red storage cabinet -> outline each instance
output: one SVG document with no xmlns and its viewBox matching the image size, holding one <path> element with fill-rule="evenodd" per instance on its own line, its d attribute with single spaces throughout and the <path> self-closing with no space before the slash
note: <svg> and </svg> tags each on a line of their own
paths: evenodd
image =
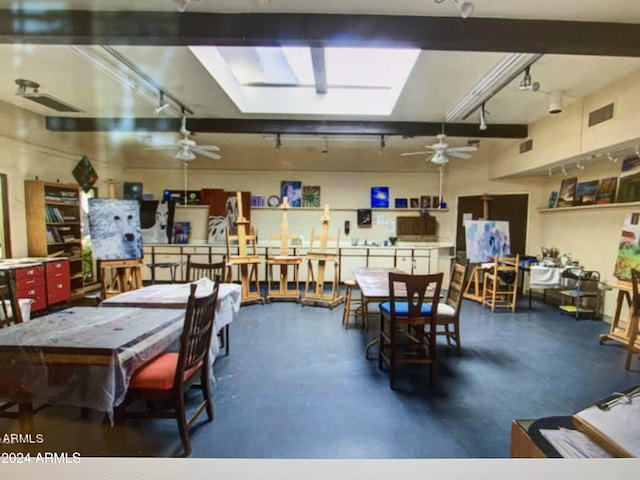
<svg viewBox="0 0 640 480">
<path fill-rule="evenodd" d="M 16 290 L 19 298 L 29 298 L 33 300 L 31 307 L 32 312 L 38 311 L 46 308 L 47 304 L 46 281 L 44 265 L 40 264 L 27 267 L 15 268 L 15 275 Z"/>
<path fill-rule="evenodd" d="M 69 300 L 71 295 L 70 282 L 70 269 L 68 260 L 61 260 L 57 261 L 45 262 L 46 286 L 47 304 L 50 305 Z"/>
</svg>

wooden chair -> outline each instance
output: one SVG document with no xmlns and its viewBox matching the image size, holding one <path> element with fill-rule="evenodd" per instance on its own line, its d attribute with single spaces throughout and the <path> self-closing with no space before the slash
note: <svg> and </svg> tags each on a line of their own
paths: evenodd
<svg viewBox="0 0 640 480">
<path fill-rule="evenodd" d="M 515 311 L 517 299 L 519 266 L 519 255 L 509 257 L 495 257 L 494 264 L 492 268 L 486 272 L 484 276 L 483 305 L 487 305 L 491 307 L 492 312 L 497 308 L 511 308 L 512 312 Z"/>
<path fill-rule="evenodd" d="M 436 328 L 436 335 L 445 336 L 448 344 L 451 345 L 451 340 L 455 341 L 457 354 L 461 353 L 460 329 L 459 320 L 463 297 L 464 284 L 468 267 L 468 263 L 462 264 L 456 262 L 453 266 L 450 277 L 450 281 L 444 302 L 439 302 L 438 306 Z"/>
<path fill-rule="evenodd" d="M 185 280 L 187 282 L 192 282 L 206 277 L 213 281 L 221 283 L 230 283 L 231 279 L 231 270 L 226 261 L 226 257 L 224 254 L 221 261 L 212 263 L 194 262 L 191 259 L 191 255 L 187 255 L 187 264 Z"/>
<path fill-rule="evenodd" d="M 185 455 L 190 455 L 192 450 L 188 430 L 205 408 L 209 421 L 213 420 L 214 414 L 210 388 L 210 362 L 209 355 L 218 291 L 217 282 L 212 293 L 205 297 L 195 298 L 197 285 L 193 284 L 187 306 L 183 330 L 181 336 L 179 353 L 164 353 L 150 361 L 135 371 L 131 378 L 125 401 L 115 409 L 116 422 L 123 425 L 125 418 L 176 418 Z M 130 412 L 126 410 L 126 405 L 137 399 L 149 401 L 169 401 L 173 403 L 174 411 L 151 410 Z M 186 420 L 185 395 L 190 388 L 201 388 L 203 393 L 203 399 L 189 418 Z M 199 380 L 199 385 L 194 383 Z"/>
<path fill-rule="evenodd" d="M 431 365 L 430 378 L 431 384 L 435 384 L 436 378 L 436 336 L 437 308 L 432 308 L 434 299 L 439 299 L 443 276 L 442 273 L 426 275 L 412 275 L 389 272 L 389 286 L 390 300 L 380 304 L 381 319 L 380 324 L 378 365 L 381 370 L 384 363 L 389 363 L 390 387 L 395 390 L 395 385 L 397 364 L 414 363 Z"/>
<path fill-rule="evenodd" d="M 217 283 L 231 283 L 231 269 L 226 260 L 226 255 L 224 255 L 221 261 L 212 263 L 196 262 L 191 261 L 191 255 L 187 255 L 187 265 L 185 278 L 186 282 L 193 282 L 203 278 L 208 278 Z M 225 349 L 225 356 L 229 356 L 229 347 L 230 341 L 228 323 L 218 334 L 221 347 Z"/>
</svg>

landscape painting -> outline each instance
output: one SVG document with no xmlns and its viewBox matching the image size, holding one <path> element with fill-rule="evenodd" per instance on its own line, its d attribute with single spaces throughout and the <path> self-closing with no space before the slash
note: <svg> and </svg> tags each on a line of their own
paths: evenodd
<svg viewBox="0 0 640 480">
<path fill-rule="evenodd" d="M 562 180 L 557 201 L 557 208 L 573 206 L 577 187 L 577 177 L 570 178 L 566 178 Z"/>
<path fill-rule="evenodd" d="M 618 193 L 617 202 L 621 203 L 628 202 L 640 201 L 640 157 L 634 156 L 623 160 L 618 189 Z"/>
<path fill-rule="evenodd" d="M 581 182 L 577 184 L 576 192 L 574 201 L 574 205 L 580 206 L 581 205 L 591 205 L 595 203 L 599 182 L 598 180 L 592 180 L 594 181 Z"/>
<path fill-rule="evenodd" d="M 506 256 L 510 255 L 510 245 L 509 222 L 503 221 L 469 220 L 465 222 L 465 234 L 467 258 L 470 263 L 477 263 L 492 262 L 496 256 Z"/>
<path fill-rule="evenodd" d="M 600 180 L 596 197 L 596 204 L 610 204 L 615 202 L 616 193 L 618 178 L 616 177 L 609 177 Z"/>
<path fill-rule="evenodd" d="M 640 269 L 640 247 L 639 243 L 640 237 L 640 213 L 628 213 L 625 217 L 619 242 L 618 251 L 614 271 L 614 276 L 622 280 L 631 280 L 631 269 Z"/>
</svg>

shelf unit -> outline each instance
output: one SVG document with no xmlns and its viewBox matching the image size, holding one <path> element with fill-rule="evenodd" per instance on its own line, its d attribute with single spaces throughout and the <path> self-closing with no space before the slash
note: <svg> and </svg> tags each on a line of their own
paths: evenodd
<svg viewBox="0 0 640 480">
<path fill-rule="evenodd" d="M 624 202 L 622 203 L 600 204 L 565 207 L 553 208 L 539 208 L 537 212 L 545 214 L 549 213 L 572 212 L 587 210 L 600 209 L 618 209 L 625 208 L 623 209 L 635 208 L 640 207 L 640 202 Z"/>
<path fill-rule="evenodd" d="M 579 268 L 565 270 L 563 274 L 563 285 L 568 288 L 560 291 L 561 299 L 560 310 L 573 316 L 578 320 L 583 315 L 589 316 L 593 318 L 599 318 L 602 292 L 599 288 L 600 277 L 599 272 L 591 271 L 584 271 Z"/>
<path fill-rule="evenodd" d="M 416 208 L 373 208 L 363 207 L 363 208 L 372 210 L 374 212 L 414 212 L 419 213 L 424 209 Z M 288 212 L 303 211 L 323 211 L 324 207 L 290 207 Z M 331 212 L 357 212 L 360 208 L 331 208 Z M 268 210 L 281 211 L 282 207 L 265 207 L 251 206 L 251 210 Z M 449 208 L 430 208 L 426 209 L 429 213 L 438 212 L 449 212 Z"/>
<path fill-rule="evenodd" d="M 69 274 L 71 295 L 72 299 L 81 298 L 84 294 L 84 280 L 82 260 L 82 247 L 80 197 L 78 185 L 51 183 L 38 180 L 25 180 L 25 193 L 27 220 L 28 252 L 30 257 L 65 258 L 69 260 Z"/>
</svg>

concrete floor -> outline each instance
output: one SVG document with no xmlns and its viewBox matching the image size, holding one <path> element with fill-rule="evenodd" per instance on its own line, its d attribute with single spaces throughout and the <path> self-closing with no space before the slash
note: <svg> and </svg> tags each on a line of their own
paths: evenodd
<svg viewBox="0 0 640 480">
<path fill-rule="evenodd" d="M 459 356 L 439 338 L 438 386 L 429 387 L 429 366 L 400 366 L 397 390 L 390 391 L 387 372 L 378 369 L 376 360 L 364 358 L 364 347 L 376 334 L 377 321 L 366 331 L 354 327 L 346 330 L 341 326 L 342 305 L 333 309 L 285 302 L 242 306 L 238 321 L 231 324 L 231 355 L 218 357 L 214 366 L 216 381 L 214 390 L 215 422 L 207 423 L 203 414 L 191 431 L 193 457 L 215 458 L 342 459 L 473 458 L 508 458 L 511 419 L 570 415 L 615 392 L 640 383 L 640 363 L 635 356 L 629 373 L 623 369 L 624 352 L 618 345 L 598 345 L 598 335 L 608 331 L 608 323 L 592 320 L 579 320 L 561 313 L 556 307 L 535 300 L 530 311 L 524 298 L 516 311 L 492 311 L 465 299 L 461 322 L 463 353 Z M 135 456 L 168 457 L 179 455 L 182 449 L 174 420 L 128 421 L 125 440 L 110 446 L 100 432 L 101 416 L 97 412 L 81 420 L 78 409 L 54 406 L 36 415 L 36 431 L 42 433 L 46 442 L 37 449 L 77 452 L 84 456 Z M 15 421 L 1 419 L 0 432 L 18 431 Z"/>
</svg>

